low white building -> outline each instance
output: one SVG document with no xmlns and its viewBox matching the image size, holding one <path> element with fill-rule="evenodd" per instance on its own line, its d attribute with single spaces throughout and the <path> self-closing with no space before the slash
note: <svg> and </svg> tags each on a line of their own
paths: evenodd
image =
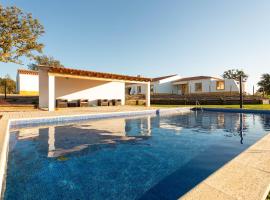
<svg viewBox="0 0 270 200">
<path fill-rule="evenodd" d="M 35 96 L 39 94 L 39 80 L 38 71 L 26 70 L 22 69 L 18 69 L 17 71 L 16 84 L 16 92 L 21 95 L 31 95 Z"/>
<path fill-rule="evenodd" d="M 81 70 L 66 68 L 59 68 L 43 66 L 39 66 L 39 108 L 48 108 L 49 111 L 53 111 L 55 109 L 56 99 L 65 99 L 69 101 L 81 99 L 87 99 L 92 104 L 97 104 L 97 99 L 121 99 L 121 104 L 125 106 L 125 85 L 134 83 L 142 85 L 146 93 L 146 106 L 150 106 L 150 83 L 151 79 L 147 78 L 129 76 L 114 74 Z"/>
<path fill-rule="evenodd" d="M 159 77 L 151 79 L 151 84 L 150 88 L 151 94 L 178 94 L 182 95 L 189 94 L 210 93 L 214 94 L 215 93 L 224 93 L 228 94 L 237 93 L 240 91 L 238 81 L 231 79 L 224 79 L 208 76 L 200 76 L 180 78 L 180 75 L 171 75 L 169 76 Z M 139 84 L 132 84 L 126 86 L 126 93 L 132 95 L 145 94 L 144 88 Z M 245 91 L 245 83 L 243 83 L 243 91 Z"/>
<path fill-rule="evenodd" d="M 229 93 L 227 94 L 233 93 L 237 93 L 240 91 L 238 82 L 232 79 L 222 79 L 214 77 L 206 76 L 194 76 L 196 77 L 191 77 L 183 78 L 173 81 L 173 85 L 175 86 L 177 90 L 177 94 L 185 95 L 186 94 L 210 93 Z M 245 91 L 245 82 L 243 85 L 243 91 Z"/>
<path fill-rule="evenodd" d="M 150 90 L 152 94 L 156 93 L 161 94 L 176 94 L 177 92 L 177 86 L 176 88 L 173 84 L 173 81 L 180 79 L 180 76 L 178 75 L 169 75 L 167 76 L 152 78 L 151 83 Z M 133 95 L 136 94 L 145 94 L 145 91 L 143 87 L 139 84 L 132 84 L 126 86 L 126 90 L 127 94 Z"/>
</svg>

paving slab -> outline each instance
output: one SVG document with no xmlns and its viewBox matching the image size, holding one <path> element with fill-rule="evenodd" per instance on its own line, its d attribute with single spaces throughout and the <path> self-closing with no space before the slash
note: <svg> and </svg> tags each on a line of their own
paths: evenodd
<svg viewBox="0 0 270 200">
<path fill-rule="evenodd" d="M 238 200 L 220 191 L 215 188 L 210 186 L 205 183 L 201 183 L 203 184 L 199 184 L 192 192 L 193 193 L 189 193 L 180 199 L 185 200 L 234 200 L 232 199 Z"/>
</svg>

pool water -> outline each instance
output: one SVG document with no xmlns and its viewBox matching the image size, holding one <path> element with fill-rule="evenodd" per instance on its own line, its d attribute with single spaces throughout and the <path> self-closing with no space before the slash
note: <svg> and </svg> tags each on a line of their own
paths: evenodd
<svg viewBox="0 0 270 200">
<path fill-rule="evenodd" d="M 118 118 L 88 121 L 71 124 L 44 125 L 39 127 L 21 127 L 12 129 L 10 138 L 6 184 L 6 190 L 4 194 L 4 199 L 122 199 L 177 199 L 187 192 L 215 171 L 265 135 L 270 129 L 270 116 L 266 115 L 241 114 L 237 113 L 199 112 L 190 112 L 192 113 L 163 116 L 142 116 L 135 118 Z"/>
</svg>

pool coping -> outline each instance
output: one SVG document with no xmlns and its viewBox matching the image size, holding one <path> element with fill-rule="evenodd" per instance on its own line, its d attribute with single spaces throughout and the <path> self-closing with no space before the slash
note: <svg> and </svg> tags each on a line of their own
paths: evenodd
<svg viewBox="0 0 270 200">
<path fill-rule="evenodd" d="M 249 200 L 254 199 L 265 200 L 270 189 L 270 133 L 259 140 L 254 144 L 212 174 L 179 199 L 191 200 L 196 199 L 232 199 L 245 199 Z M 165 108 L 149 110 L 116 112 L 85 114 L 65 115 L 42 117 L 34 117 L 18 119 L 0 119 L 0 136 L 2 137 L 0 141 L 1 148 L 0 159 L 0 183 L 1 198 L 3 198 L 5 176 L 8 152 L 9 132 L 9 128 L 14 125 L 19 125 L 31 121 L 37 123 L 44 123 L 54 119 L 54 122 L 58 122 L 68 120 L 72 121 L 77 120 L 100 119 L 115 117 L 118 116 L 118 117 L 137 116 L 149 114 L 167 114 L 179 112 L 189 112 L 192 107 L 181 107 L 179 108 Z M 238 112 L 243 110 L 237 109 L 220 109 L 208 108 L 209 109 L 202 109 L 206 111 L 225 112 Z M 265 113 L 249 110 L 250 111 L 245 113 L 270 114 L 270 112 Z"/>
<path fill-rule="evenodd" d="M 201 108 L 195 107 L 191 109 L 194 110 L 200 110 L 205 111 L 222 112 L 239 113 L 257 114 L 270 114 L 270 110 L 251 109 L 247 109 L 233 108 Z"/>
<path fill-rule="evenodd" d="M 185 113 L 191 111 L 191 107 L 181 107 L 177 108 L 170 108 L 150 109 L 135 111 L 124 111 L 95 113 L 85 114 L 74 114 L 47 116 L 30 117 L 10 119 L 5 117 L 4 114 L 0 120 L 0 128 L 1 126 L 0 133 L 0 199 L 3 199 L 4 192 L 5 186 L 6 171 L 8 158 L 9 136 L 10 136 L 9 131 L 12 126 L 35 124 L 43 124 L 63 122 L 70 122 L 87 120 L 96 119 L 106 119 L 114 117 L 123 117 L 140 116 L 152 114 L 155 115 L 171 114 L 178 113 Z"/>
</svg>

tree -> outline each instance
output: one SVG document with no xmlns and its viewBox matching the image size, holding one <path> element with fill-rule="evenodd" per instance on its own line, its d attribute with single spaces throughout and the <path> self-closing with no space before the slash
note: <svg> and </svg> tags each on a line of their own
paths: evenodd
<svg viewBox="0 0 270 200">
<path fill-rule="evenodd" d="M 243 80 L 247 80 L 248 76 L 243 70 L 233 69 L 229 70 L 228 70 L 223 73 L 222 77 L 225 79 L 233 79 L 238 81 L 241 75 L 243 79 Z"/>
<path fill-rule="evenodd" d="M 60 63 L 61 62 L 57 60 L 52 57 L 48 57 L 48 56 L 43 55 L 41 56 L 36 56 L 35 59 L 36 63 L 32 63 L 28 65 L 28 68 L 31 70 L 38 70 L 38 65 L 45 65 L 51 67 L 65 67 Z"/>
<path fill-rule="evenodd" d="M 44 45 L 36 40 L 44 33 L 44 28 L 37 19 L 34 19 L 30 13 L 25 13 L 18 8 L 13 6 L 4 8 L 1 4 L 0 6 L 0 62 L 11 62 L 21 64 L 21 60 L 19 60 L 20 57 L 25 56 L 29 58 L 33 58 L 34 56 L 33 52 L 37 52 L 41 53 Z"/>
<path fill-rule="evenodd" d="M 260 92 L 264 92 L 268 95 L 270 95 L 270 74 L 266 73 L 264 74 L 262 74 L 262 75 L 259 82 L 258 81 L 258 86 L 259 86 L 261 87 L 257 90 Z"/>
<path fill-rule="evenodd" d="M 6 90 L 7 94 L 12 94 L 16 92 L 16 83 L 15 81 L 11 79 L 9 75 L 6 75 L 5 78 L 0 78 L 0 93 L 3 93 L 1 94 L 5 93 L 5 88 L 6 86 Z"/>
</svg>

